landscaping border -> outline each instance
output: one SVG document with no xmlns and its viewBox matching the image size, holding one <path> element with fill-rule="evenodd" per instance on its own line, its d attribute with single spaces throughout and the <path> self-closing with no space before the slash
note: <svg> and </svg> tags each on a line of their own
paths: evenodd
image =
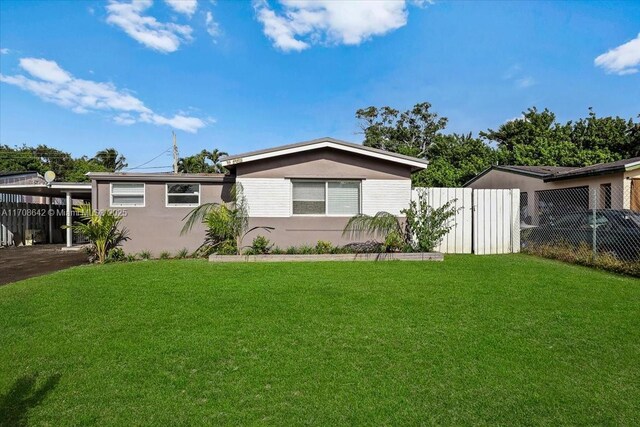
<svg viewBox="0 0 640 427">
<path fill-rule="evenodd" d="M 420 253 L 370 253 L 348 254 L 310 254 L 306 255 L 302 254 L 289 255 L 285 254 L 243 255 L 209 255 L 209 262 L 308 262 L 331 261 L 392 261 L 396 260 L 403 261 L 443 261 L 445 256 L 441 253 L 433 252 L 422 252 Z"/>
</svg>

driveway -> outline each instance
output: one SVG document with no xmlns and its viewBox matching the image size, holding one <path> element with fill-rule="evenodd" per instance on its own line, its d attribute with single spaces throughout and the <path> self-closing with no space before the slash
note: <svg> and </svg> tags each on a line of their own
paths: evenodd
<svg viewBox="0 0 640 427">
<path fill-rule="evenodd" d="M 84 264 L 88 263 L 88 258 L 84 250 L 72 251 L 61 251 L 63 245 L 53 245 L 47 244 L 41 245 L 16 247 L 0 248 L 0 286 L 5 284 L 67 268 L 73 266 Z"/>
</svg>

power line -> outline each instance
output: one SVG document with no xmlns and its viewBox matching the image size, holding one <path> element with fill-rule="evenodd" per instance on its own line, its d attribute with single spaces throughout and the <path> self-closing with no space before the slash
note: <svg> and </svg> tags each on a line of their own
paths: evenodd
<svg viewBox="0 0 640 427">
<path fill-rule="evenodd" d="M 148 164 L 157 159 L 163 155 L 167 153 L 173 149 L 170 147 L 162 152 L 158 155 L 150 160 L 139 165 L 135 167 L 127 168 L 122 169 L 124 170 L 129 170 L 138 169 Z"/>
</svg>

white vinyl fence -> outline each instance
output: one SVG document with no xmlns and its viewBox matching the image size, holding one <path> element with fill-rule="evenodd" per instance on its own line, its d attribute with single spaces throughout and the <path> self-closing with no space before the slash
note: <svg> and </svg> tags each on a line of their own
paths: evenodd
<svg viewBox="0 0 640 427">
<path fill-rule="evenodd" d="M 430 205 L 435 208 L 441 207 L 449 201 L 456 213 L 450 220 L 451 229 L 435 249 L 437 252 L 450 253 L 498 254 L 520 252 L 520 193 L 519 189 L 503 190 L 482 190 L 466 188 L 413 188 L 412 193 L 412 199 L 417 200 L 419 191 L 425 191 Z"/>
</svg>

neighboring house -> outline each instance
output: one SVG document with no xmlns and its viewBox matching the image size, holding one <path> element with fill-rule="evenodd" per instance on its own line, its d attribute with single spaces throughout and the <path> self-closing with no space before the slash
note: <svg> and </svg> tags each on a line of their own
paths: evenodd
<svg viewBox="0 0 640 427">
<path fill-rule="evenodd" d="M 350 217 L 361 213 L 373 215 L 379 211 L 387 211 L 397 215 L 408 206 L 411 199 L 411 173 L 427 168 L 428 161 L 328 138 L 314 140 L 222 158 L 222 164 L 230 171 L 230 175 L 206 174 L 91 173 L 93 207 L 99 210 L 111 209 L 121 210 L 124 216 L 123 225 L 129 229 L 131 240 L 125 243 L 124 249 L 129 252 L 149 250 L 155 253 L 162 251 L 194 250 L 203 242 L 205 229 L 200 225 L 184 236 L 179 235 L 186 217 L 193 208 L 205 203 L 231 201 L 231 188 L 236 183 L 241 184 L 248 206 L 250 226 L 266 226 L 275 228 L 271 233 L 261 230 L 254 231 L 244 239 L 247 246 L 256 235 L 263 234 L 281 248 L 306 244 L 315 245 L 318 240 L 330 241 L 334 244 L 343 244 L 351 241 L 341 235 Z"/>
<path fill-rule="evenodd" d="M 487 169 L 466 183 L 465 187 L 477 189 L 501 189 L 518 188 L 521 192 L 521 215 L 524 222 L 536 224 L 536 218 L 527 218 L 529 213 L 537 211 L 541 205 L 553 203 L 557 205 L 561 203 L 564 210 L 581 210 L 595 207 L 599 209 L 630 209 L 640 212 L 640 157 L 583 167 L 514 166 L 493 166 Z"/>
<path fill-rule="evenodd" d="M 45 184 L 45 180 L 38 172 L 26 171 L 24 172 L 0 172 L 0 185 L 22 185 Z M 35 196 L 23 195 L 0 193 L 0 202 L 31 203 L 47 203 L 47 197 Z"/>
</svg>

